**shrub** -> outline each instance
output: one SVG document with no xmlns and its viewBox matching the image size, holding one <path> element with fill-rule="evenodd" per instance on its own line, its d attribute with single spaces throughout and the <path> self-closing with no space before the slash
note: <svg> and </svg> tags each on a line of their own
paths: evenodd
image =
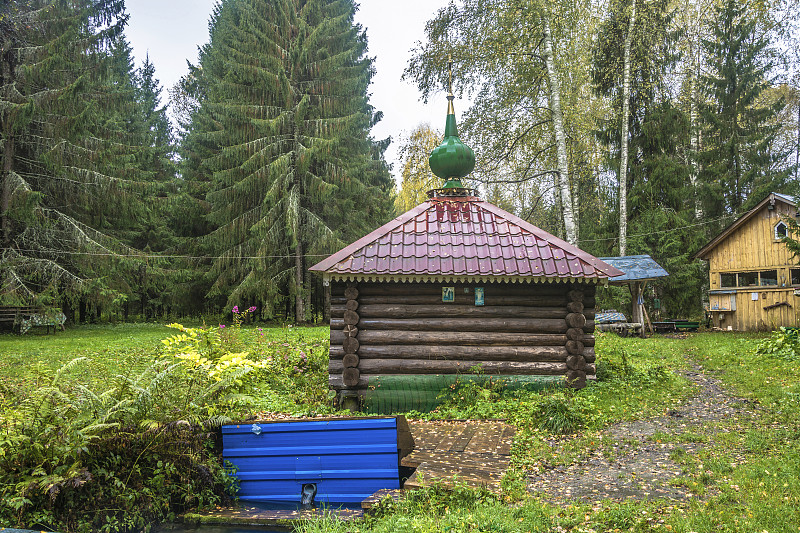
<svg viewBox="0 0 800 533">
<path fill-rule="evenodd" d="M 80 357 L 59 369 L 45 386 L 34 391 L 13 410 L 6 410 L 0 447 L 0 523 L 38 529 L 52 529 L 64 531 L 121 531 L 146 529 L 151 523 L 171 517 L 186 508 L 217 503 L 226 489 L 226 478 L 209 445 L 209 428 L 189 421 L 199 419 L 199 412 L 177 392 L 170 395 L 166 391 L 187 391 L 186 377 L 176 365 L 164 365 L 159 361 L 135 377 L 119 376 L 100 394 L 85 387 L 65 384 L 64 375 L 85 363 Z"/>
<path fill-rule="evenodd" d="M 564 389 L 543 395 L 539 401 L 532 406 L 531 415 L 534 422 L 541 429 L 557 434 L 569 434 L 574 433 L 586 426 L 587 417 L 594 408 L 590 400 L 576 393 L 571 389 Z"/>
<path fill-rule="evenodd" d="M 779 327 L 771 336 L 760 343 L 757 348 L 757 353 L 763 355 L 771 355 L 788 359 L 796 359 L 800 354 L 800 330 L 796 328 Z"/>
</svg>

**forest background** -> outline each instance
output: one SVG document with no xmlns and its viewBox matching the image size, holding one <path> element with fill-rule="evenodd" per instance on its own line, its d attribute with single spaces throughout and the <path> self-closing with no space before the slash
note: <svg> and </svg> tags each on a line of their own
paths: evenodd
<svg viewBox="0 0 800 533">
<path fill-rule="evenodd" d="M 367 52 L 367 34 L 353 19 L 357 5 L 351 0 L 220 0 L 209 21 L 209 38 L 188 73 L 161 102 L 161 87 L 151 61 L 135 66 L 125 32 L 127 17 L 123 0 L 1 0 L 0 7 L 0 127 L 2 158 L 0 197 L 0 304 L 58 305 L 75 322 L 221 313 L 226 306 L 256 306 L 262 319 L 308 322 L 324 316 L 325 292 L 320 279 L 309 275 L 307 267 L 425 199 L 425 191 L 440 186 L 427 167 L 427 156 L 440 141 L 442 133 L 425 123 L 401 141 L 401 182 L 396 190 L 383 154 L 391 139 L 373 139 L 371 129 L 382 117 L 368 102 L 374 64 Z M 707 280 L 706 267 L 691 254 L 771 191 L 797 195 L 800 146 L 799 0 L 598 0 L 545 2 L 538 0 L 462 0 L 442 9 L 426 26 L 426 39 L 413 50 L 404 76 L 417 84 L 424 99 L 447 86 L 447 57 L 452 57 L 455 90 L 471 104 L 460 116 L 460 137 L 474 148 L 479 161 L 468 181 L 484 198 L 597 256 L 649 254 L 671 274 L 653 287 L 666 315 L 699 316 Z M 606 302 L 620 306 L 628 295 L 607 291 Z"/>
</svg>

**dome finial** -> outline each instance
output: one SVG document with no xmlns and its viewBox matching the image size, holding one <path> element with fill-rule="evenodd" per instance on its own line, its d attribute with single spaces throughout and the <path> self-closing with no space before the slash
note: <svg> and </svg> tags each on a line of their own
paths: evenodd
<svg viewBox="0 0 800 533">
<path fill-rule="evenodd" d="M 456 120 L 453 101 L 454 97 L 452 89 L 452 56 L 448 55 L 448 106 L 444 139 L 441 145 L 434 149 L 429 158 L 429 164 L 432 171 L 435 175 L 446 180 L 444 188 L 463 188 L 460 178 L 467 176 L 475 167 L 475 155 L 472 149 L 461 141 L 458 136 Z"/>
</svg>

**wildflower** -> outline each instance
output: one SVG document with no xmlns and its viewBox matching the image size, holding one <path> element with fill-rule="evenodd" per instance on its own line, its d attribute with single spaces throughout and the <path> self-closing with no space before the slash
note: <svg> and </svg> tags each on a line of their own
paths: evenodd
<svg viewBox="0 0 800 533">
<path fill-rule="evenodd" d="M 256 311 L 257 309 L 257 307 L 255 306 L 251 306 L 248 310 L 248 312 L 252 313 Z"/>
<path fill-rule="evenodd" d="M 223 324 L 219 324 L 219 328 L 222 329 L 226 328 L 225 327 L 225 325 Z"/>
<path fill-rule="evenodd" d="M 232 311 L 233 313 L 237 313 L 239 312 L 238 305 L 237 305 L 233 307 Z"/>
</svg>

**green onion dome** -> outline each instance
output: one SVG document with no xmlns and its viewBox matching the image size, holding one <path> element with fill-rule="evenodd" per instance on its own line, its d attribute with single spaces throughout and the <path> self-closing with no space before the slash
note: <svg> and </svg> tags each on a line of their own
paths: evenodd
<svg viewBox="0 0 800 533">
<path fill-rule="evenodd" d="M 448 97 L 448 111 L 444 139 L 440 146 L 434 149 L 429 158 L 429 164 L 432 172 L 437 176 L 446 180 L 444 188 L 464 188 L 459 179 L 466 176 L 475 168 L 475 155 L 472 149 L 461 141 L 458 136 L 453 101 L 454 97 L 451 93 Z"/>
</svg>

